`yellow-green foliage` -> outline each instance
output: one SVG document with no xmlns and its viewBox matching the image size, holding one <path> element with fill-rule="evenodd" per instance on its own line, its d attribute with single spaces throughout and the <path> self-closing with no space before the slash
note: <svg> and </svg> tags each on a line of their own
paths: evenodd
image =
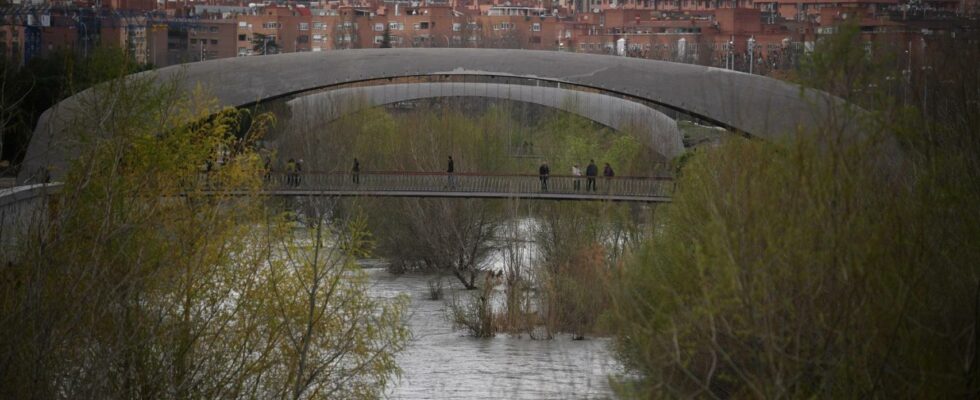
<svg viewBox="0 0 980 400">
<path fill-rule="evenodd" d="M 353 263 L 353 257 L 363 254 L 363 223 L 338 227 L 321 238 L 346 245 L 316 246 L 338 249 L 333 257 L 308 259 L 295 252 L 283 260 L 281 250 L 297 247 L 290 229 L 258 195 L 265 171 L 253 145 L 272 121 L 268 115 L 251 115 L 247 110 L 214 110 L 204 94 L 181 95 L 174 84 L 158 86 L 146 79 L 116 79 L 96 89 L 85 105 L 89 111 L 74 121 L 77 157 L 66 172 L 62 192 L 52 200 L 50 224 L 40 225 L 25 242 L 17 263 L 0 270 L 0 398 L 325 398 L 378 397 L 397 368 L 392 359 L 407 337 L 402 321 L 403 302 L 386 305 L 367 296 L 365 279 Z M 331 282 L 326 290 L 310 282 Z"/>
</svg>

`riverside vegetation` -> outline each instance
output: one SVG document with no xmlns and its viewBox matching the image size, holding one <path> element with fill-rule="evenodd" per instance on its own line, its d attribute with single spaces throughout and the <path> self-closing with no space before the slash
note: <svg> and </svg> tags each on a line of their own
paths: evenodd
<svg viewBox="0 0 980 400">
<path fill-rule="evenodd" d="M 362 217 L 338 218 L 323 212 L 324 204 L 303 204 L 304 229 L 298 231 L 293 220 L 253 195 L 231 197 L 203 193 L 214 184 L 255 194 L 263 183 L 264 167 L 254 145 L 273 121 L 270 115 L 231 109 L 217 110 L 205 94 L 181 95 L 174 82 L 158 87 L 145 79 L 113 79 L 95 88 L 85 105 L 89 111 L 72 125 L 99 128 L 76 132 L 72 145 L 80 150 L 66 173 L 64 188 L 52 204 L 50 224 L 35 226 L 25 238 L 17 262 L 4 266 L 0 274 L 0 398 L 377 398 L 399 371 L 393 357 L 404 347 L 409 333 L 404 324 L 405 299 L 381 301 L 366 296 L 366 279 L 354 262 L 373 247 Z M 211 161 L 218 167 L 203 175 L 203 166 Z"/>
<path fill-rule="evenodd" d="M 975 178 L 980 166 L 980 73 L 977 69 L 978 49 L 949 51 L 950 58 L 928 76 L 917 71 L 909 81 L 896 84 L 895 58 L 875 47 L 876 57 L 870 59 L 856 27 L 847 27 L 832 40 L 822 42 L 799 75 L 800 82 L 834 93 L 865 108 L 860 111 L 842 109 L 823 126 L 805 127 L 794 137 L 779 142 L 730 138 L 717 147 L 696 152 L 682 169 L 673 203 L 665 208 L 658 226 L 622 270 L 611 310 L 620 357 L 638 377 L 620 382 L 626 397 L 785 398 L 974 398 L 980 395 L 980 209 L 980 181 Z M 863 136 L 849 136 L 834 127 L 844 123 L 856 124 Z"/>
</svg>

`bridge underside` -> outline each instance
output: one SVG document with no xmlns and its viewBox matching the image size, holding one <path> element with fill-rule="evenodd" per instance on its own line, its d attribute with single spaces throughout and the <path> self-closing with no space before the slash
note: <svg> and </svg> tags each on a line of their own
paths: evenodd
<svg viewBox="0 0 980 400">
<path fill-rule="evenodd" d="M 291 114 L 287 136 L 300 135 L 333 120 L 371 107 L 421 99 L 452 97 L 478 97 L 516 101 L 540 105 L 572 113 L 620 131 L 635 130 L 647 134 L 654 150 L 669 160 L 683 153 L 683 136 L 679 130 L 676 121 L 663 113 L 640 103 L 604 94 L 552 87 L 509 84 L 445 82 L 432 83 L 395 84 L 337 89 L 300 96 L 287 102 Z"/>
</svg>

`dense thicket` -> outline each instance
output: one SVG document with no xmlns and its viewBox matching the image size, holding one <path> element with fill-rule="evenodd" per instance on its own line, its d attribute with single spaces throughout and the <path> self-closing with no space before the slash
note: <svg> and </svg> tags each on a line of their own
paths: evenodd
<svg viewBox="0 0 980 400">
<path fill-rule="evenodd" d="M 682 172 L 674 198 L 653 235 L 624 270 L 614 308 L 619 354 L 638 379 L 627 381 L 623 392 L 636 397 L 865 398 L 925 397 L 972 398 L 980 395 L 980 262 L 980 183 L 975 176 L 980 166 L 980 137 L 977 133 L 980 110 L 980 71 L 976 70 L 977 51 L 959 52 L 927 77 L 933 86 L 946 81 L 945 88 L 916 85 L 920 76 L 905 81 L 910 92 L 931 93 L 928 112 L 923 112 L 923 96 L 896 96 L 895 78 L 902 76 L 885 57 L 870 57 L 854 28 L 820 45 L 801 75 L 806 82 L 864 106 L 867 111 L 839 110 L 825 126 L 803 128 L 795 138 L 777 142 L 733 138 L 691 157 Z M 860 136 L 829 128 L 840 122 L 860 123 Z"/>
<path fill-rule="evenodd" d="M 233 108 L 212 114 L 214 102 L 202 94 L 182 95 L 175 82 L 159 86 L 146 78 L 114 79 L 95 89 L 74 127 L 98 127 L 75 132 L 69 144 L 79 153 L 65 173 L 63 190 L 51 199 L 50 218 L 39 218 L 30 233 L 19 240 L 22 250 L 13 263 L 0 268 L 0 398 L 378 398 L 398 370 L 393 357 L 404 345 L 408 334 L 403 322 L 404 301 L 384 302 L 368 297 L 366 279 L 354 262 L 372 247 L 361 219 L 338 220 L 321 211 L 329 206 L 306 203 L 303 218 L 308 230 L 300 230 L 257 196 L 265 171 L 255 145 L 272 119 Z"/>
</svg>

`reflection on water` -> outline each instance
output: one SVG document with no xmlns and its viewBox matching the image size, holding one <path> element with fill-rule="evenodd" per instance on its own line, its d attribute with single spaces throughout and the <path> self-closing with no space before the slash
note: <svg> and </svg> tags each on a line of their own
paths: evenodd
<svg viewBox="0 0 980 400">
<path fill-rule="evenodd" d="M 382 297 L 393 297 L 400 293 L 408 294 L 412 298 L 409 322 L 414 338 L 407 349 L 399 356 L 398 361 L 403 371 L 402 378 L 389 393 L 392 398 L 407 399 L 445 399 L 510 398 L 540 399 L 559 398 L 611 398 L 607 375 L 621 373 L 621 368 L 608 349 L 608 339 L 594 339 L 573 342 L 568 336 L 560 336 L 553 340 L 536 340 L 503 334 L 491 339 L 477 339 L 465 336 L 462 331 L 454 331 L 445 316 L 445 302 L 426 300 L 427 280 L 431 277 L 415 275 L 392 275 L 381 269 L 366 269 L 373 282 L 372 294 Z"/>
</svg>

